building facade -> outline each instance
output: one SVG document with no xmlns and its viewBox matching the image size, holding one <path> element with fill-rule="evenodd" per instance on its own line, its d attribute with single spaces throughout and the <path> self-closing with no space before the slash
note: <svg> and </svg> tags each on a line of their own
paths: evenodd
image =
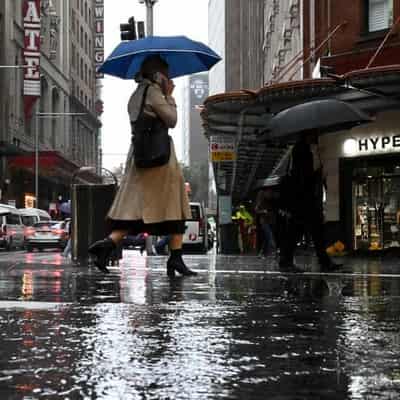
<svg viewBox="0 0 400 400">
<path fill-rule="evenodd" d="M 333 37 L 329 44 L 328 54 L 322 52 L 317 55 L 322 65 L 328 67 L 334 74 L 343 74 L 363 70 L 365 75 L 376 81 L 376 86 L 371 91 L 376 91 L 376 97 L 361 106 L 367 106 L 375 119 L 373 123 L 336 134 L 321 137 L 320 144 L 328 177 L 328 188 L 326 210 L 326 218 L 329 226 L 338 232 L 349 248 L 356 250 L 381 250 L 400 246 L 399 228 L 400 224 L 400 121 L 398 105 L 390 103 L 389 87 L 379 87 L 379 81 L 384 79 L 385 69 L 394 70 L 400 63 L 400 40 L 398 35 L 390 35 L 391 28 L 400 15 L 400 3 L 393 0 L 373 0 L 357 2 L 348 7 L 345 1 L 340 0 L 328 8 L 328 3 L 316 7 L 316 39 L 318 44 L 327 32 L 327 26 L 336 27 L 346 21 L 338 34 Z M 378 53 L 377 51 L 387 36 L 388 40 Z M 378 99 L 388 104 L 383 106 L 378 105 Z M 382 72 L 373 72 L 378 69 Z"/>
<path fill-rule="evenodd" d="M 264 39 L 261 56 L 264 61 L 264 84 L 274 83 L 284 81 L 291 79 L 302 79 L 303 71 L 301 67 L 301 63 L 303 59 L 303 44 L 302 26 L 303 20 L 302 15 L 304 8 L 301 0 L 273 0 L 271 1 L 265 1 L 264 14 Z"/>
<path fill-rule="evenodd" d="M 263 55 L 262 50 L 264 38 L 264 10 L 265 0 L 224 0 L 209 0 L 209 44 L 223 59 L 210 73 L 210 95 L 227 91 L 246 89 L 256 89 L 263 85 L 264 75 Z"/>
<path fill-rule="evenodd" d="M 200 115 L 201 107 L 204 101 L 208 97 L 209 91 L 208 73 L 190 75 L 186 80 L 183 89 L 182 116 L 183 144 L 183 161 L 185 165 L 190 166 L 206 162 L 208 158 L 208 143 L 203 133 L 202 122 Z"/>
<path fill-rule="evenodd" d="M 0 173 L 1 202 L 8 202 L 19 207 L 38 205 L 42 209 L 54 208 L 55 203 L 68 199 L 70 181 L 73 174 L 80 166 L 90 166 L 99 171 L 100 121 L 95 109 L 96 95 L 96 79 L 94 63 L 94 17 L 95 1 L 71 0 L 25 0 L 17 1 L 5 0 L 0 3 L 0 29 L 1 35 L 0 64 L 10 67 L 0 69 L 0 86 L 1 90 L 0 111 L 1 168 Z M 34 54 L 29 50 L 35 42 L 39 50 L 40 68 L 22 68 Z M 27 109 L 27 93 L 38 97 Z M 36 82 L 26 80 L 27 75 L 36 76 L 40 91 L 36 92 Z M 38 168 L 35 167 L 35 148 L 38 148 Z M 38 27 L 40 34 L 31 33 L 32 27 Z M 38 186 L 34 183 L 38 174 Z M 87 178 L 96 180 L 95 175 Z M 36 204 L 36 193 L 39 198 Z M 34 18 L 41 19 L 38 23 Z"/>
</svg>

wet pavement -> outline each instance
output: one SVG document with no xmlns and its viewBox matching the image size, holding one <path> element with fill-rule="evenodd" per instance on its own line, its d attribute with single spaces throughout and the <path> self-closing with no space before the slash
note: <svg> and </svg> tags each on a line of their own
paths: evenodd
<svg viewBox="0 0 400 400">
<path fill-rule="evenodd" d="M 275 259 L 262 260 L 256 257 L 190 256 L 186 258 L 189 265 L 200 272 L 199 277 L 170 280 L 165 276 L 163 257 L 144 258 L 133 252 L 126 252 L 120 267 L 113 267 L 111 274 L 105 276 L 90 268 L 68 265 L 59 254 L 52 253 L 0 255 L 0 399 L 71 399 L 203 399 L 400 399 L 400 264 L 398 258 L 347 259 L 342 273 L 320 274 L 308 256 L 300 260 L 308 272 L 301 275 L 283 275 L 277 272 Z"/>
</svg>

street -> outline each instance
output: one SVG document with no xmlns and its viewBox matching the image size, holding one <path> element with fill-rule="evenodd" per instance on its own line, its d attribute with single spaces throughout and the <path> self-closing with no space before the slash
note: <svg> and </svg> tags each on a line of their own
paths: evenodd
<svg viewBox="0 0 400 400">
<path fill-rule="evenodd" d="M 397 259 L 347 259 L 343 273 L 319 274 L 308 255 L 303 257 L 308 273 L 300 275 L 282 275 L 277 271 L 275 259 L 262 260 L 255 256 L 241 257 L 211 255 L 186 257 L 189 266 L 200 272 L 199 277 L 170 280 L 164 274 L 165 257 L 142 257 L 135 251 L 126 251 L 120 266 L 111 267 L 111 274 L 104 276 L 92 268 L 71 265 L 57 252 L 0 254 L 0 346 L 1 352 L 0 399 L 272 399 L 396 399 L 400 393 L 399 340 L 400 277 Z"/>
</svg>

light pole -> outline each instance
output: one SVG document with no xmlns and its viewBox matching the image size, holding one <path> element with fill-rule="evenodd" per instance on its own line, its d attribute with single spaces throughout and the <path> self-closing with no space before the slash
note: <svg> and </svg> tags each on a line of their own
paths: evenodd
<svg viewBox="0 0 400 400">
<path fill-rule="evenodd" d="M 44 118 L 62 118 L 66 117 L 83 116 L 87 113 L 55 113 L 37 112 L 35 115 L 35 202 L 36 208 L 39 208 L 39 150 L 39 119 Z"/>
<path fill-rule="evenodd" d="M 157 0 L 139 0 L 140 5 L 141 4 L 145 4 L 146 6 L 146 24 L 147 36 L 153 36 L 153 9 L 154 5 L 159 1 Z"/>
</svg>

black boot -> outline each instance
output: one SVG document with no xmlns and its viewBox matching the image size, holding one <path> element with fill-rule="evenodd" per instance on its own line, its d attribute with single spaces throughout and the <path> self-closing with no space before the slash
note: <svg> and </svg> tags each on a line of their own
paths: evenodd
<svg viewBox="0 0 400 400">
<path fill-rule="evenodd" d="M 171 254 L 167 262 L 167 275 L 171 278 L 175 277 L 175 271 L 182 275 L 183 276 L 194 276 L 198 275 L 198 273 L 189 269 L 185 264 L 182 258 L 182 249 L 178 249 L 176 250 L 171 250 Z"/>
<path fill-rule="evenodd" d="M 111 272 L 106 267 L 109 261 L 112 254 L 116 249 L 116 245 L 111 238 L 106 238 L 96 242 L 90 246 L 88 250 L 91 255 L 95 257 L 94 262 L 95 266 L 103 273 L 107 273 Z"/>
</svg>

